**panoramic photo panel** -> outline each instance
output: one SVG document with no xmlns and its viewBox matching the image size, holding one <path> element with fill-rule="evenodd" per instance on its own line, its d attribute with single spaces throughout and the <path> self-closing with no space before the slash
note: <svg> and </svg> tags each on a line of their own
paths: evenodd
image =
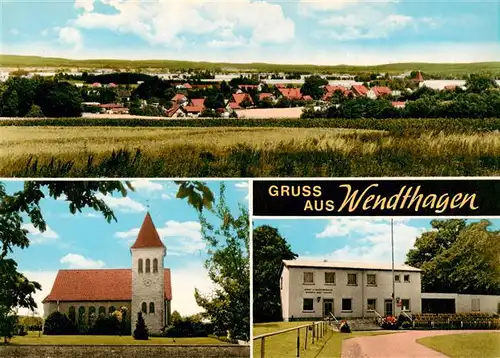
<svg viewBox="0 0 500 358">
<path fill-rule="evenodd" d="M 499 175 L 500 142 L 496 131 L 500 130 L 500 47 L 498 39 L 499 14 L 497 1 L 409 0 L 392 1 L 350 0 L 241 0 L 139 1 L 79 0 L 37 1 L 2 1 L 0 72 L 0 177 L 283 177 L 341 177 Z"/>
<path fill-rule="evenodd" d="M 253 225 L 253 357 L 385 357 L 389 358 L 418 357 L 497 357 L 500 338 L 500 219 L 396 218 L 339 218 L 335 219 L 254 219 Z"/>
<path fill-rule="evenodd" d="M 0 254 L 0 332 L 2 339 L 0 353 L 1 357 L 38 356 L 77 357 L 99 356 L 111 350 L 120 357 L 250 357 L 250 296 L 248 182 L 239 181 L 133 181 L 4 181 L 0 183 L 0 239 L 2 250 Z"/>
</svg>

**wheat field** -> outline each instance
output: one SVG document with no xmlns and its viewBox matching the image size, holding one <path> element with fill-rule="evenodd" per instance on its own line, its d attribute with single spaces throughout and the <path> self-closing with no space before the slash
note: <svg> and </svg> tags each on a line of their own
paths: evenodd
<svg viewBox="0 0 500 358">
<path fill-rule="evenodd" d="M 336 128 L 260 128 L 228 127 L 194 128 L 179 127 L 159 128 L 124 127 L 38 127 L 7 126 L 1 127 L 0 146 L 0 175 L 7 176 L 135 176 L 226 176 L 230 177 L 259 176 L 377 176 L 438 175 L 500 175 L 500 135 L 494 132 L 460 133 L 426 132 L 413 135 L 402 136 L 379 130 L 342 129 Z M 117 159 L 115 153 L 120 152 L 121 157 Z M 66 173 L 59 172 L 62 165 Z M 110 173 L 108 166 L 114 167 Z"/>
</svg>

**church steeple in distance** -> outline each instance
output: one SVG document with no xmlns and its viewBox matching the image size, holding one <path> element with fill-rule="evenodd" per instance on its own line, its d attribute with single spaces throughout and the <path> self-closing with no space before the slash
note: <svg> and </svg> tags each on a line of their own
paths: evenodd
<svg viewBox="0 0 500 358">
<path fill-rule="evenodd" d="M 161 240 L 159 236 L 150 214 L 148 210 L 144 219 L 136 240 L 130 249 L 161 247 L 165 248 L 165 246 Z"/>
</svg>

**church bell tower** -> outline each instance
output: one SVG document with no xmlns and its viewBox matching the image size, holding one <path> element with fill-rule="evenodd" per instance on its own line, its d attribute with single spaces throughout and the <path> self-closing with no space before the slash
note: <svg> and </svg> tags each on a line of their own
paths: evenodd
<svg viewBox="0 0 500 358">
<path fill-rule="evenodd" d="M 166 324 L 164 311 L 165 307 L 165 278 L 164 259 L 166 255 L 166 248 L 161 240 L 155 227 L 149 212 L 148 212 L 145 217 L 135 242 L 131 247 L 132 263 L 132 289 L 131 316 L 132 332 L 136 323 L 138 312 L 141 312 L 145 322 L 150 332 L 159 333 Z"/>
</svg>

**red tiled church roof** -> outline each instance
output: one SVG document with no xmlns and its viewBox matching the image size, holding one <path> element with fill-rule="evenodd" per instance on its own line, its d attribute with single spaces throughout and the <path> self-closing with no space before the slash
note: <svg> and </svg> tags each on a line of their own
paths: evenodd
<svg viewBox="0 0 500 358">
<path fill-rule="evenodd" d="M 145 217 L 135 242 L 132 246 L 132 249 L 152 247 L 165 247 L 159 236 L 157 231 L 155 227 L 149 212 L 148 212 Z"/>
<path fill-rule="evenodd" d="M 43 301 L 43 303 L 54 301 L 131 301 L 132 297 L 132 269 L 94 269 L 92 270 L 59 270 L 50 293 Z M 172 300 L 170 269 L 166 268 L 164 275 L 164 282 L 165 300 Z"/>
</svg>

